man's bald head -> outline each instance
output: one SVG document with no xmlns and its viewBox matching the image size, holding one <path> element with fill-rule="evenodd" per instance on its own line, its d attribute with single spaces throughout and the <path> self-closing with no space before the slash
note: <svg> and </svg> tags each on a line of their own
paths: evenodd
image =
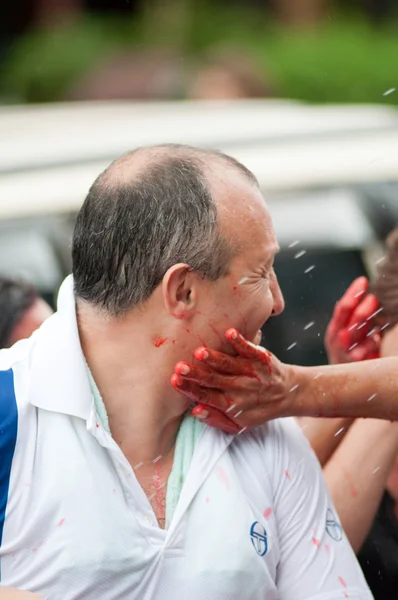
<svg viewBox="0 0 398 600">
<path fill-rule="evenodd" d="M 73 239 L 72 256 L 76 296 L 115 316 L 120 315 L 148 299 L 159 284 L 169 268 L 178 263 L 185 263 L 212 281 L 226 274 L 234 252 L 233 245 L 220 227 L 219 204 L 212 191 L 230 168 L 247 180 L 248 184 L 258 185 L 254 175 L 235 159 L 216 151 L 204 150 L 182 145 L 164 145 L 138 149 L 123 156 L 112 163 L 94 182 L 78 215 Z"/>
</svg>

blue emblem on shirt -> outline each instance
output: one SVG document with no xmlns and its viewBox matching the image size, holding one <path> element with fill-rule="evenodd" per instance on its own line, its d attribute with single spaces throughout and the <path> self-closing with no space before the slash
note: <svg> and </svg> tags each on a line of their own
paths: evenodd
<svg viewBox="0 0 398 600">
<path fill-rule="evenodd" d="M 328 508 L 326 516 L 326 532 L 333 540 L 337 541 L 341 541 L 343 538 L 343 530 L 341 524 L 337 520 L 332 510 Z"/>
<path fill-rule="evenodd" d="M 266 531 L 263 525 L 256 521 L 251 525 L 250 532 L 251 541 L 255 550 L 259 556 L 264 556 L 266 553 L 268 548 L 267 535 Z"/>
</svg>

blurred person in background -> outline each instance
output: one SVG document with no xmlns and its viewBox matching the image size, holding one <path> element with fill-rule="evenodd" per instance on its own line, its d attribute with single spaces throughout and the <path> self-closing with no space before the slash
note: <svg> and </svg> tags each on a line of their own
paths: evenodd
<svg viewBox="0 0 398 600">
<path fill-rule="evenodd" d="M 189 99 L 198 100 L 224 100 L 252 98 L 265 98 L 273 95 L 273 86 L 268 73 L 264 74 L 254 61 L 243 49 L 235 48 L 221 48 L 210 51 L 192 72 L 187 85 L 187 95 Z"/>
<path fill-rule="evenodd" d="M 364 573 L 376 600 L 396 600 L 398 587 L 398 422 L 371 419 L 303 420 L 304 431 L 320 460 L 329 489 L 347 535 L 358 557 Z M 386 243 L 386 253 L 372 288 L 373 294 L 367 293 L 366 278 L 360 278 L 352 284 L 338 304 L 326 334 L 325 344 L 331 364 L 377 358 L 379 348 L 381 357 L 398 356 L 398 228 L 388 236 Z M 372 315 L 380 311 L 376 317 L 383 334 L 381 339 L 376 330 L 372 335 Z M 369 394 L 368 402 L 377 402 L 377 395 Z"/>
<path fill-rule="evenodd" d="M 260 69 L 253 58 L 240 48 L 221 47 L 209 52 L 195 64 L 170 50 L 145 50 L 121 53 L 101 62 L 75 82 L 67 94 L 65 99 L 75 101 L 110 100 L 177 100 L 186 98 L 192 100 L 224 100 L 265 98 L 274 95 L 274 87 L 269 74 Z"/>
<path fill-rule="evenodd" d="M 71 101 L 120 100 L 170 100 L 181 99 L 184 95 L 185 79 L 183 61 L 179 55 L 169 50 L 143 50 L 139 51 L 119 53 L 108 59 L 102 61 L 77 81 L 67 94 L 65 99 Z"/>
<path fill-rule="evenodd" d="M 0 277 L 0 348 L 7 348 L 12 346 L 16 342 L 22 339 L 29 338 L 31 335 L 53 312 L 50 306 L 41 298 L 33 285 L 23 280 L 4 277 Z"/>
</svg>

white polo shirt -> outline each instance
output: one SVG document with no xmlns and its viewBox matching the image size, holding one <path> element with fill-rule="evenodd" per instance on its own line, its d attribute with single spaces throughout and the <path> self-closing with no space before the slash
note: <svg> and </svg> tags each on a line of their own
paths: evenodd
<svg viewBox="0 0 398 600">
<path fill-rule="evenodd" d="M 235 437 L 207 427 L 196 446 L 184 486 L 168 530 L 160 530 L 150 504 L 125 456 L 97 418 L 77 330 L 72 279 L 64 283 L 58 310 L 30 339 L 0 353 L 0 560 L 1 584 L 37 592 L 49 600 L 280 600 L 338 600 L 346 598 L 367 600 L 372 598 L 352 550 L 343 533 L 316 459 L 300 431 L 291 420 L 276 421 Z"/>
</svg>

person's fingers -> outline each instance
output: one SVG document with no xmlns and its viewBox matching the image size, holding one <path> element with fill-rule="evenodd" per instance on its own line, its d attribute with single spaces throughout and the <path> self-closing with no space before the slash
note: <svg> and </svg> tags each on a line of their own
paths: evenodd
<svg viewBox="0 0 398 600">
<path fill-rule="evenodd" d="M 351 284 L 341 299 L 336 303 L 332 318 L 327 329 L 327 335 L 332 338 L 341 330 L 347 326 L 356 308 L 362 300 L 368 289 L 368 281 L 366 277 L 359 277 Z"/>
<path fill-rule="evenodd" d="M 224 390 L 234 387 L 234 383 L 238 378 L 235 376 L 230 376 L 221 374 L 203 365 L 194 365 L 183 362 L 178 362 L 175 367 L 175 373 L 181 376 L 184 380 L 194 382 L 204 387 L 214 388 Z"/>
<path fill-rule="evenodd" d="M 170 382 L 174 388 L 185 396 L 191 401 L 215 408 L 221 411 L 233 411 L 234 405 L 233 401 L 225 394 L 215 389 L 202 387 L 196 383 L 188 381 L 179 375 L 175 373 L 171 376 Z"/>
<path fill-rule="evenodd" d="M 355 362 L 359 362 L 365 360 L 369 360 L 375 358 L 379 358 L 380 354 L 380 344 L 376 338 L 367 338 L 363 343 L 359 344 L 349 352 L 350 359 Z"/>
<path fill-rule="evenodd" d="M 374 295 L 368 295 L 358 306 L 353 312 L 347 327 L 338 334 L 338 338 L 344 349 L 347 350 L 354 344 L 361 343 L 367 336 L 374 325 L 373 318 L 379 309 L 379 303 L 377 299 Z"/>
<path fill-rule="evenodd" d="M 372 318 L 377 314 L 380 308 L 379 302 L 377 298 L 374 294 L 369 294 L 363 299 L 354 311 L 348 324 L 348 328 L 354 328 L 359 326 L 365 322 L 372 322 Z"/>
<path fill-rule="evenodd" d="M 269 367 L 271 362 L 272 354 L 262 347 L 256 346 L 244 338 L 236 329 L 232 328 L 226 332 L 225 337 L 237 353 L 243 358 L 261 362 Z"/>
<path fill-rule="evenodd" d="M 238 433 L 241 428 L 234 422 L 230 419 L 222 412 L 212 407 L 199 404 L 192 411 L 192 415 L 204 422 L 208 425 L 215 428 L 220 429 L 227 433 L 234 434 Z"/>
<path fill-rule="evenodd" d="M 249 376 L 253 375 L 253 366 L 245 360 L 238 356 L 233 357 L 211 349 L 203 347 L 200 348 L 196 349 L 194 353 L 195 358 L 202 363 L 221 373 L 228 375 L 245 375 Z"/>
</svg>

